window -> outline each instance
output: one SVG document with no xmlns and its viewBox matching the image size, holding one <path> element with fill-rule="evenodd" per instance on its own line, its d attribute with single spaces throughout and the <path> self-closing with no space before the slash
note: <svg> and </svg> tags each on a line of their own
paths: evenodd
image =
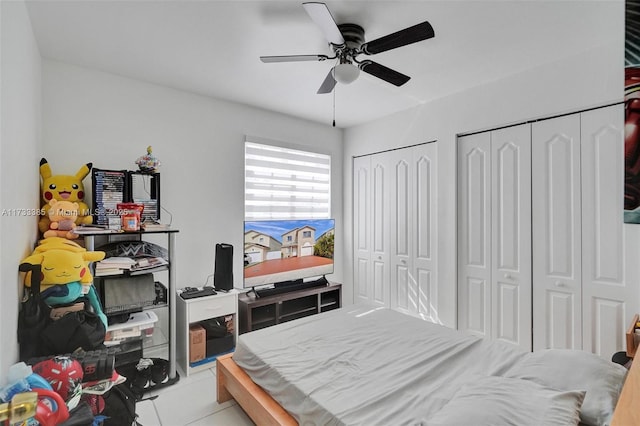
<svg viewBox="0 0 640 426">
<path fill-rule="evenodd" d="M 331 159 L 328 155 L 245 141 L 245 220 L 276 219 L 289 219 L 330 218 L 330 189 Z"/>
<path fill-rule="evenodd" d="M 303 231 L 303 238 L 311 238 L 311 231 Z"/>
</svg>

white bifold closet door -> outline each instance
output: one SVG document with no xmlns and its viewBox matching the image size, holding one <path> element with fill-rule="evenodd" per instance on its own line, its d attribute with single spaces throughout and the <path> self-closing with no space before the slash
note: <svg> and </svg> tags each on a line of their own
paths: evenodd
<svg viewBox="0 0 640 426">
<path fill-rule="evenodd" d="M 521 125 L 462 137 L 458 141 L 458 328 L 480 336 L 492 338 L 511 343 L 527 350 L 531 349 L 531 145 L 530 125 Z"/>
<path fill-rule="evenodd" d="M 354 158 L 353 178 L 354 195 L 354 301 L 368 301 L 388 308 L 390 291 L 389 284 L 390 269 L 389 264 L 389 230 L 390 194 L 388 189 L 390 180 L 390 158 L 384 153 Z"/>
<path fill-rule="evenodd" d="M 580 149 L 580 114 L 575 114 L 534 123 L 532 131 L 533 144 L 532 157 L 534 166 L 532 188 L 532 219 L 534 232 L 533 245 L 533 258 L 534 284 L 533 289 L 534 349 L 553 348 L 582 349 L 582 261 L 581 257 L 582 235 Z"/>
<path fill-rule="evenodd" d="M 625 267 L 624 221 L 622 212 L 624 201 L 624 107 L 622 104 L 581 113 L 582 228 L 583 232 L 582 244 L 583 308 L 583 349 L 609 360 L 614 353 L 625 349 L 625 333 L 629 320 L 637 311 L 639 295 L 638 283 L 627 276 L 628 271 Z"/>
<path fill-rule="evenodd" d="M 437 302 L 437 228 L 436 223 L 437 165 L 436 161 L 437 149 L 436 142 L 390 152 L 393 175 L 390 190 L 391 208 L 395 210 L 391 213 L 390 240 L 391 289 L 390 306 L 399 311 L 438 321 Z"/>
<path fill-rule="evenodd" d="M 624 154 L 623 120 L 624 116 L 622 104 L 537 122 L 532 125 L 533 145 L 533 261 L 534 349 L 553 348 L 584 349 L 609 359 L 613 353 L 624 348 L 624 330 L 631 313 L 626 306 L 636 306 L 637 290 L 625 277 L 625 262 L 622 208 L 623 204 Z"/>
<path fill-rule="evenodd" d="M 353 171 L 354 199 L 354 279 L 355 301 L 368 301 L 404 312 L 437 321 L 437 223 L 436 209 L 437 193 L 436 142 L 355 158 Z"/>
</svg>

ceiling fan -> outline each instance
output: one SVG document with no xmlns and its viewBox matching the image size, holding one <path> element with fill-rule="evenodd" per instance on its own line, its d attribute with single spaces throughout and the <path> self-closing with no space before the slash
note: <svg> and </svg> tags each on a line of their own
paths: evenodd
<svg viewBox="0 0 640 426">
<path fill-rule="evenodd" d="M 321 61 L 338 59 L 337 64 L 331 69 L 318 90 L 317 94 L 324 94 L 332 92 L 337 82 L 348 84 L 356 80 L 361 70 L 396 86 L 400 86 L 406 83 L 410 77 L 371 60 L 358 60 L 357 55 L 372 55 L 431 38 L 435 35 L 432 26 L 426 21 L 369 42 L 364 42 L 364 30 L 361 26 L 352 23 L 336 24 L 326 4 L 321 2 L 304 2 L 303 6 L 315 24 L 319 26 L 333 51 L 334 57 L 320 54 L 310 55 L 260 56 L 261 61 L 265 63 L 309 61 Z"/>
</svg>

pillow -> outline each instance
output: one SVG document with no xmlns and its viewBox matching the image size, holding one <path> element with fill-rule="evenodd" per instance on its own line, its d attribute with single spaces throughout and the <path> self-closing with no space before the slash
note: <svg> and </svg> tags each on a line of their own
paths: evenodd
<svg viewBox="0 0 640 426">
<path fill-rule="evenodd" d="M 579 350 L 557 349 L 548 349 L 531 353 L 509 370 L 505 376 L 529 380 L 536 382 L 545 386 L 560 390 L 584 389 L 586 394 L 581 411 L 581 420 L 585 425 L 596 426 L 608 424 L 611 418 L 626 376 L 627 370 L 620 365 L 602 359 L 596 355 Z"/>
<path fill-rule="evenodd" d="M 559 391 L 548 388 L 531 381 L 495 376 L 474 377 L 462 386 L 446 404 L 427 422 L 428 426 L 446 425 L 451 426 L 464 426 L 468 425 L 481 426 L 537 426 L 541 425 L 550 426 L 558 426 L 577 425 L 579 421 L 579 411 L 585 394 L 584 391 Z"/>
</svg>

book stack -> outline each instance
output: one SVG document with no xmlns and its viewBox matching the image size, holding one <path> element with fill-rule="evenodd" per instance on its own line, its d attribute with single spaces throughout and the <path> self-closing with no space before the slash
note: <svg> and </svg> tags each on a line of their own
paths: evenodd
<svg viewBox="0 0 640 426">
<path fill-rule="evenodd" d="M 126 271 L 130 271 L 136 264 L 136 260 L 129 257 L 110 257 L 96 263 L 95 268 L 95 276 L 106 276 L 122 274 Z"/>
<path fill-rule="evenodd" d="M 73 229 L 72 232 L 77 235 L 94 234 L 105 234 L 117 232 L 117 231 L 112 229 L 106 228 L 102 226 L 93 226 L 83 225 Z"/>
<path fill-rule="evenodd" d="M 164 224 L 153 221 L 144 221 L 141 226 L 146 231 L 158 231 L 170 229 L 168 224 Z"/>
<path fill-rule="evenodd" d="M 140 256 L 136 257 L 109 257 L 96 263 L 95 268 L 95 277 L 117 275 L 123 274 L 136 275 L 143 273 L 154 272 L 153 269 L 160 268 L 157 270 L 165 270 L 168 264 L 168 261 L 161 257 L 149 256 Z"/>
</svg>

